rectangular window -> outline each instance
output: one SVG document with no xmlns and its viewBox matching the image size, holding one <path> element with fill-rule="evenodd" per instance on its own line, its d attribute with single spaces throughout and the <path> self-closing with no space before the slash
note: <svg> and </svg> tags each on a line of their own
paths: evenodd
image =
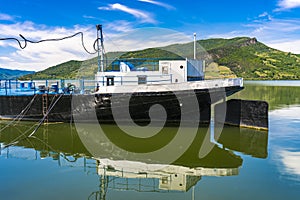
<svg viewBox="0 0 300 200">
<path fill-rule="evenodd" d="M 147 82 L 147 76 L 143 76 L 145 75 L 141 76 L 138 76 L 138 84 L 146 84 Z"/>
<path fill-rule="evenodd" d="M 113 86 L 114 84 L 114 77 L 112 76 L 108 76 L 107 79 L 107 84 L 105 85 L 109 86 Z"/>
<path fill-rule="evenodd" d="M 162 74 L 168 74 L 168 66 L 162 66 Z"/>
</svg>

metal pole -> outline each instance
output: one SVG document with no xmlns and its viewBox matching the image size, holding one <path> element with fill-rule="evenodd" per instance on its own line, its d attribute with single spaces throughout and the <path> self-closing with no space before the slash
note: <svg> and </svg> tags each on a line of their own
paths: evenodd
<svg viewBox="0 0 300 200">
<path fill-rule="evenodd" d="M 101 43 L 101 69 L 103 73 L 104 71 L 104 44 L 103 43 L 104 39 L 103 38 L 102 25 L 100 25 L 100 29 Z"/>
<path fill-rule="evenodd" d="M 5 89 L 6 97 L 8 95 L 7 86 L 7 80 L 5 80 Z"/>
<path fill-rule="evenodd" d="M 98 58 L 98 73 L 101 69 L 101 72 L 104 72 L 104 49 L 103 40 L 102 25 L 96 25 L 97 33 L 97 42 Z M 100 45 L 99 43 L 99 38 L 101 43 Z M 100 46 L 101 44 L 101 48 Z"/>
<path fill-rule="evenodd" d="M 196 33 L 194 33 L 194 58 L 196 61 Z"/>
<path fill-rule="evenodd" d="M 100 61 L 101 63 L 100 58 L 100 47 L 99 40 L 100 36 L 99 33 L 100 27 L 99 26 L 101 25 L 96 25 L 97 33 L 97 46 L 98 60 L 98 72 L 100 72 L 100 66 L 101 64 Z"/>
</svg>

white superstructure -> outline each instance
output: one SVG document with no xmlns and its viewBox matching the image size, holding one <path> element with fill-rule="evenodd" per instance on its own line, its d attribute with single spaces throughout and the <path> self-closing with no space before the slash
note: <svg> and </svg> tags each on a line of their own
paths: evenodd
<svg viewBox="0 0 300 200">
<path fill-rule="evenodd" d="M 150 70 L 145 67 L 137 67 L 128 62 L 121 61 L 119 65 L 119 69 L 117 71 L 113 71 L 97 72 L 95 79 L 99 87 L 104 86 L 112 86 L 129 85 L 152 84 L 182 83 L 190 81 L 196 81 L 204 79 L 204 68 L 205 63 L 201 60 L 191 60 L 187 59 L 185 60 L 162 60 L 158 61 L 158 69 L 154 70 Z"/>
</svg>

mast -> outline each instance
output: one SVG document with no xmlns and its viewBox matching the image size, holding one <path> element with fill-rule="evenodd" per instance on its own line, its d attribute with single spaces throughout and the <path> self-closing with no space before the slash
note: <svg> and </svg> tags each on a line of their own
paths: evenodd
<svg viewBox="0 0 300 200">
<path fill-rule="evenodd" d="M 97 33 L 97 44 L 98 60 L 98 72 L 104 72 L 104 51 L 103 38 L 102 25 L 98 25 L 100 24 L 96 25 Z M 99 45 L 99 41 L 100 39 L 100 43 Z"/>
<path fill-rule="evenodd" d="M 196 33 L 194 33 L 194 58 L 196 61 Z"/>
</svg>

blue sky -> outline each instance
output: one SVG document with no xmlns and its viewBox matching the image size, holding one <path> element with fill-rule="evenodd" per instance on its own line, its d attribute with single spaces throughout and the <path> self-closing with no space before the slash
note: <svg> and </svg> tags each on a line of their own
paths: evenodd
<svg viewBox="0 0 300 200">
<path fill-rule="evenodd" d="M 228 38 L 239 36 L 255 37 L 260 41 L 270 46 L 287 52 L 300 53 L 300 0 L 196 0 L 113 0 L 58 0 L 45 1 L 39 0 L 0 0 L 0 37 L 17 37 L 21 34 L 33 40 L 61 37 L 81 31 L 83 32 L 86 45 L 90 50 L 96 35 L 95 24 L 102 24 L 104 31 L 106 51 L 134 50 L 148 47 L 161 46 L 168 44 L 192 41 L 194 32 L 197 32 L 197 39 L 203 39 L 219 37 Z M 26 49 L 21 50 L 14 41 L 0 41 L 0 67 L 13 69 L 40 70 L 73 59 L 86 59 L 91 57 L 85 53 L 80 45 L 80 36 L 67 41 L 57 42 L 49 42 L 41 44 L 30 44 Z"/>
</svg>

